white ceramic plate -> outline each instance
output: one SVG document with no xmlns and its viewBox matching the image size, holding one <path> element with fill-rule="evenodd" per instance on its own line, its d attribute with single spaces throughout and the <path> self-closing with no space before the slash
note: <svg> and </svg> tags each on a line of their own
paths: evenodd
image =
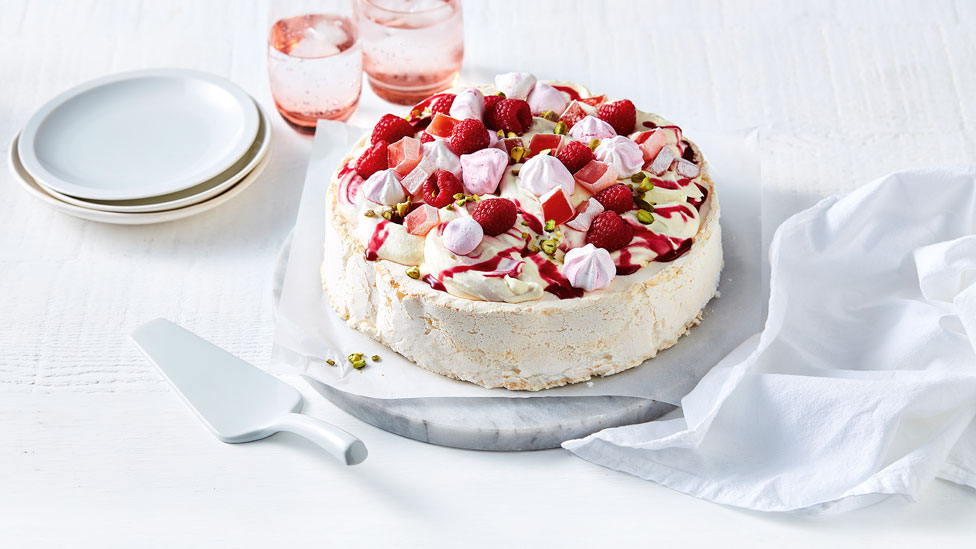
<svg viewBox="0 0 976 549">
<path fill-rule="evenodd" d="M 21 134 L 18 151 L 23 166 L 32 177 L 57 192 L 79 198 L 102 200 L 132 200 L 179 192 L 213 178 L 233 165 L 249 150 L 257 135 L 259 118 L 255 103 L 242 89 L 226 80 L 206 73 L 177 69 L 159 69 L 124 73 L 97 79 L 66 91 L 45 104 L 28 122 Z"/>
<path fill-rule="evenodd" d="M 226 191 L 209 200 L 186 207 L 160 212 L 136 213 L 107 212 L 81 207 L 58 200 L 45 192 L 25 170 L 17 156 L 19 136 L 12 142 L 9 152 L 9 161 L 11 172 L 16 176 L 15 180 L 28 192 L 43 202 L 69 215 L 83 219 L 105 223 L 127 225 L 142 225 L 167 222 L 181 219 L 204 212 L 221 205 L 230 200 L 242 192 L 256 180 L 269 162 L 271 154 L 266 154 L 250 172 L 243 179 Z"/>
<path fill-rule="evenodd" d="M 64 202 L 91 209 L 109 212 L 140 213 L 145 212 L 158 212 L 180 208 L 199 203 L 211 198 L 231 187 L 252 171 L 257 164 L 262 160 L 269 150 L 271 130 L 270 122 L 262 109 L 258 108 L 260 120 L 257 138 L 245 155 L 229 169 L 204 183 L 176 193 L 143 199 L 110 201 L 80 199 L 60 193 L 35 178 L 34 182 L 50 195 Z"/>
</svg>

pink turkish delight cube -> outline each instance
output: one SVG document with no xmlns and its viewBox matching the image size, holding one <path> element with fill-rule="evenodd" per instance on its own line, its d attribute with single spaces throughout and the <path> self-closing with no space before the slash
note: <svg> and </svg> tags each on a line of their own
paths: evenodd
<svg viewBox="0 0 976 549">
<path fill-rule="evenodd" d="M 437 209 L 424 203 L 412 211 L 404 218 L 404 224 L 408 233 L 420 236 L 424 236 L 439 224 L 439 214 Z"/>
<path fill-rule="evenodd" d="M 610 164 L 596 160 L 592 160 L 574 174 L 575 181 L 588 190 L 591 194 L 595 194 L 608 187 L 616 183 L 617 173 Z"/>
</svg>

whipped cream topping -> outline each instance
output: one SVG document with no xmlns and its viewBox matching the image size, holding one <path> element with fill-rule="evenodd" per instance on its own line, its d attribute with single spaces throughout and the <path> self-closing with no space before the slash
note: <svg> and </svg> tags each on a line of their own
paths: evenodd
<svg viewBox="0 0 976 549">
<path fill-rule="evenodd" d="M 540 154 L 529 159 L 521 168 L 518 176 L 520 187 L 538 197 L 543 196 L 556 187 L 561 187 L 568 197 L 572 195 L 576 184 L 573 176 L 561 161 L 553 156 Z"/>
<path fill-rule="evenodd" d="M 366 199 L 374 203 L 384 205 L 394 205 L 406 201 L 406 193 L 403 187 L 400 183 L 398 176 L 393 169 L 387 169 L 376 172 L 363 183 L 362 191 Z"/>
<path fill-rule="evenodd" d="M 575 124 L 570 130 L 569 135 L 574 139 L 587 143 L 593 139 L 602 139 L 616 137 L 616 132 L 610 124 L 591 115 L 588 115 Z"/>
<path fill-rule="evenodd" d="M 526 100 L 535 85 L 537 81 L 536 77 L 530 73 L 522 72 L 511 72 L 495 76 L 495 89 L 505 94 L 506 98 Z"/>
<path fill-rule="evenodd" d="M 471 119 L 483 120 L 485 112 L 484 96 L 481 91 L 476 88 L 468 88 L 457 94 L 453 102 L 449 111 L 449 116 L 458 120 Z"/>
<path fill-rule="evenodd" d="M 666 262 L 681 257 L 699 231 L 701 206 L 705 198 L 701 181 L 700 160 L 677 128 L 655 115 L 638 111 L 634 134 L 619 137 L 610 125 L 596 117 L 596 106 L 581 102 L 568 103 L 567 99 L 590 98 L 589 92 L 573 83 L 537 81 L 525 73 L 511 73 L 497 78 L 498 88 L 460 90 L 455 101 L 458 117 L 477 114 L 478 100 L 500 88 L 510 97 L 527 96 L 536 109 L 559 111 L 554 106 L 566 104 L 564 112 L 587 113 L 564 134 L 561 146 L 574 139 L 589 144 L 593 138 L 601 140 L 593 154 L 617 173 L 615 182 L 627 185 L 651 207 L 638 218 L 638 209 L 625 212 L 620 216 L 635 229 L 632 241 L 621 249 L 609 251 L 586 242 L 594 219 L 605 210 L 588 189 L 578 182 L 561 161 L 553 155 L 536 153 L 526 160 L 508 153 L 514 145 L 528 149 L 533 136 L 557 133 L 557 123 L 537 116 L 519 137 L 499 135 L 489 129 L 489 147 L 460 157 L 450 149 L 449 140 L 438 138 L 423 144 L 421 162 L 404 177 L 385 169 L 364 180 L 354 169 L 358 159 L 369 147 L 361 146 L 351 154 L 351 159 L 338 175 L 337 199 L 340 214 L 353 225 L 356 238 L 364 245 L 366 259 L 382 259 L 420 268 L 421 279 L 434 288 L 467 299 L 516 303 L 546 298 L 572 298 L 607 287 L 615 277 L 631 274 L 655 261 Z M 506 197 L 517 207 L 515 226 L 496 236 L 487 235 L 473 214 L 484 197 Z M 437 169 L 452 172 L 462 185 L 465 198 L 455 196 L 449 205 L 437 209 L 424 203 L 423 185 Z M 650 169 L 659 152 L 647 159 L 640 145 L 653 132 L 657 144 L 674 154 L 659 174 Z M 562 190 L 575 210 L 561 223 L 547 224 L 546 212 L 566 217 L 565 202 L 556 209 L 542 204 L 545 195 Z M 630 176 L 642 172 L 649 180 L 640 191 Z M 422 128 L 411 137 L 423 138 Z M 407 201 L 414 203 L 403 212 Z"/>
<path fill-rule="evenodd" d="M 587 245 L 569 250 L 564 257 L 564 261 L 561 271 L 573 287 L 582 289 L 586 291 L 591 291 L 607 287 L 616 275 L 616 267 L 610 253 L 605 249 L 595 247 L 592 243 Z"/>
<path fill-rule="evenodd" d="M 616 136 L 602 140 L 600 144 L 594 151 L 596 158 L 611 165 L 619 177 L 629 177 L 639 172 L 643 164 L 643 154 L 640 147 L 632 140 L 623 136 Z"/>
</svg>

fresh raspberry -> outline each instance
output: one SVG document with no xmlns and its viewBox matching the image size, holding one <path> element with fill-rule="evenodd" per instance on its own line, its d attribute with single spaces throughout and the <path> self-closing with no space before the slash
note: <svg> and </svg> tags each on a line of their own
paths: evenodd
<svg viewBox="0 0 976 549">
<path fill-rule="evenodd" d="M 486 127 L 481 121 L 474 119 L 466 119 L 457 123 L 453 129 L 449 141 L 450 148 L 456 155 L 469 154 L 488 146 L 490 142 Z"/>
<path fill-rule="evenodd" d="M 635 204 L 631 190 L 625 184 L 615 184 L 604 189 L 595 195 L 595 199 L 607 210 L 613 211 L 619 214 L 632 210 L 635 206 Z"/>
<path fill-rule="evenodd" d="M 379 121 L 373 129 L 371 136 L 371 144 L 375 144 L 379 141 L 384 141 L 389 144 L 394 143 L 407 136 L 413 136 L 414 131 L 411 125 L 403 118 L 390 114 L 385 114 Z"/>
<path fill-rule="evenodd" d="M 451 203 L 455 194 L 463 193 L 463 189 L 462 185 L 452 173 L 444 170 L 436 170 L 428 179 L 425 183 L 423 189 L 423 194 L 425 202 L 429 205 L 437 208 L 441 208 Z"/>
<path fill-rule="evenodd" d="M 611 251 L 615 251 L 629 244 L 633 236 L 634 231 L 632 226 L 615 212 L 611 211 L 605 211 L 594 218 L 586 237 L 586 242 Z"/>
<path fill-rule="evenodd" d="M 485 112 L 484 116 L 484 120 L 487 126 L 491 127 L 490 121 L 494 119 L 494 113 L 497 106 L 505 97 L 501 95 L 489 95 L 484 97 Z M 490 128 L 496 130 L 499 128 Z"/>
<path fill-rule="evenodd" d="M 430 105 L 431 115 L 435 114 L 439 112 L 446 115 L 449 115 L 450 109 L 456 96 L 455 94 L 444 93 L 436 95 L 432 98 Z"/>
<path fill-rule="evenodd" d="M 422 144 L 434 141 L 435 140 L 434 136 L 431 135 L 425 131 L 421 135 L 420 140 Z"/>
<path fill-rule="evenodd" d="M 626 99 L 599 106 L 597 112 L 598 117 L 610 124 L 619 135 L 626 135 L 632 132 L 636 123 L 636 109 L 633 103 Z"/>
<path fill-rule="evenodd" d="M 510 229 L 515 224 L 517 216 L 517 207 L 511 200 L 503 198 L 491 198 L 480 201 L 471 216 L 482 226 L 485 235 L 494 236 L 500 235 Z"/>
<path fill-rule="evenodd" d="M 595 158 L 593 151 L 585 144 L 579 141 L 570 141 L 556 154 L 556 158 L 562 162 L 569 172 L 574 174 Z"/>
<path fill-rule="evenodd" d="M 377 172 L 388 168 L 388 144 L 384 141 L 377 142 L 364 152 L 357 161 L 355 168 L 357 173 L 364 179 L 369 177 Z"/>
<path fill-rule="evenodd" d="M 503 99 L 494 106 L 493 113 L 490 118 L 486 116 L 486 120 L 491 128 L 495 130 L 501 129 L 506 132 L 513 132 L 520 135 L 529 129 L 532 123 L 532 116 L 530 108 L 526 101 L 517 99 Z"/>
</svg>

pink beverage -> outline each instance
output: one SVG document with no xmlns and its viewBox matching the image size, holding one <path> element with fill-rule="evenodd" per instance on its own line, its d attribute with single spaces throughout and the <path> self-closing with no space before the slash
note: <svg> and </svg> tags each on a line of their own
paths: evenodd
<svg viewBox="0 0 976 549">
<path fill-rule="evenodd" d="M 459 0 L 359 0 L 359 29 L 363 44 L 364 66 L 370 86 L 377 95 L 388 101 L 399 104 L 412 105 L 435 93 L 450 87 L 454 84 L 462 62 L 464 49 L 462 12 Z"/>
<path fill-rule="evenodd" d="M 269 79 L 272 93 L 277 109 L 286 121 L 303 132 L 314 133 L 317 119 L 346 120 L 356 109 L 361 91 L 362 56 L 354 23 L 349 18 L 337 15 L 308 14 L 278 20 L 271 29 L 268 54 Z"/>
</svg>

